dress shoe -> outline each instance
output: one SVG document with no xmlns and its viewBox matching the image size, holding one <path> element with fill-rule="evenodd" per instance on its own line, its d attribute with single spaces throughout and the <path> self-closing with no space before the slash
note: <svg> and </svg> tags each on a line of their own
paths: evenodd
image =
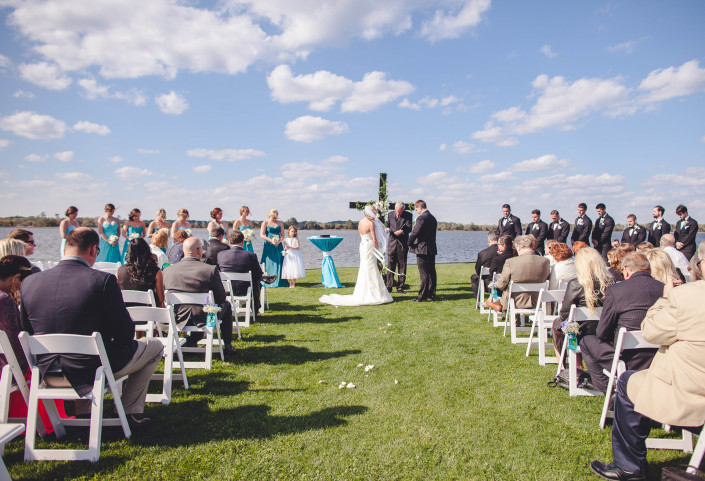
<svg viewBox="0 0 705 481">
<path fill-rule="evenodd" d="M 392 287 L 387 287 L 388 292 L 391 293 L 392 291 Z"/>
<path fill-rule="evenodd" d="M 641 474 L 629 473 L 614 464 L 615 463 L 606 464 L 599 461 L 593 461 L 590 466 L 591 471 L 600 477 L 604 479 L 622 481 L 640 481 L 647 480 L 645 476 Z"/>
<path fill-rule="evenodd" d="M 230 345 L 226 345 L 223 347 L 223 351 L 225 355 L 233 355 L 236 353 L 236 349 L 232 346 Z"/>
<path fill-rule="evenodd" d="M 143 416 L 143 417 L 138 418 L 133 414 L 128 414 L 127 417 L 128 425 L 132 431 L 141 431 L 147 428 L 151 423 L 151 419 Z"/>
<path fill-rule="evenodd" d="M 416 298 L 411 301 L 413 302 L 426 302 L 426 299 L 422 299 Z"/>
<path fill-rule="evenodd" d="M 405 293 L 404 289 L 399 288 L 398 290 L 397 288 L 397 293 L 401 294 L 405 294 Z"/>
<path fill-rule="evenodd" d="M 503 310 L 501 303 L 497 302 L 493 302 L 488 300 L 488 301 L 485 302 L 485 306 L 496 310 L 499 312 L 502 312 Z"/>
</svg>

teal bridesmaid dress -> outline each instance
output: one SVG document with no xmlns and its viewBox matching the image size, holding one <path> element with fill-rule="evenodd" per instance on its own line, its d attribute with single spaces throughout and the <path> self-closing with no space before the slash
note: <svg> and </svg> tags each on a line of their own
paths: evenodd
<svg viewBox="0 0 705 481">
<path fill-rule="evenodd" d="M 60 249 L 60 256 L 63 257 L 64 255 L 64 250 L 66 242 L 66 238 L 62 238 Z M 68 236 L 68 235 L 71 231 L 75 229 L 75 226 L 69 224 L 66 231 L 66 235 Z"/>
<path fill-rule="evenodd" d="M 141 238 L 143 229 L 142 226 L 137 227 L 129 226 L 127 228 L 127 237 L 124 241 L 122 254 L 119 260 L 123 264 L 124 264 L 129 242 L 131 234 L 138 234 Z"/>
<path fill-rule="evenodd" d="M 254 253 L 252 242 L 248 242 L 246 240 L 243 244 L 243 249 L 246 251 Z M 244 231 L 250 229 L 252 229 L 252 226 L 248 226 L 240 225 L 237 230 Z"/>
<path fill-rule="evenodd" d="M 96 260 L 98 262 L 120 262 L 121 259 L 119 247 L 119 243 L 112 245 L 106 241 L 101 237 L 99 246 L 100 252 Z M 118 223 L 111 224 L 106 222 L 102 226 L 105 236 L 109 238 L 113 235 L 118 235 Z"/>
<path fill-rule="evenodd" d="M 265 241 L 261 258 L 261 262 L 264 263 L 265 270 L 267 274 L 276 276 L 276 278 L 272 284 L 267 284 L 268 287 L 288 287 L 288 281 L 281 278 L 283 243 L 275 247 L 272 243 Z M 272 227 L 268 226 L 266 230 L 266 236 L 271 239 L 273 235 L 281 236 L 281 230 L 279 226 Z"/>
</svg>

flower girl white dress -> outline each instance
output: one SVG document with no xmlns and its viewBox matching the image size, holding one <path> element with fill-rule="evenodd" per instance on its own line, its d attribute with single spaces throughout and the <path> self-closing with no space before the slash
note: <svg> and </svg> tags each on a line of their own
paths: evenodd
<svg viewBox="0 0 705 481">
<path fill-rule="evenodd" d="M 306 277 L 305 267 L 300 249 L 295 249 L 299 247 L 298 237 L 287 237 L 284 241 L 285 245 L 293 249 L 285 249 L 286 254 L 283 260 L 281 275 L 282 279 L 297 279 Z"/>
</svg>

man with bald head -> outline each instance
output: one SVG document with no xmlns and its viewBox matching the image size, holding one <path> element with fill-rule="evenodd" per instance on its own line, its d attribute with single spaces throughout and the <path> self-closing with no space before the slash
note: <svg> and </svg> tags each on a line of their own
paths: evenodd
<svg viewBox="0 0 705 481">
<path fill-rule="evenodd" d="M 213 302 L 222 308 L 219 317 L 222 321 L 221 328 L 221 333 L 225 354 L 231 354 L 235 351 L 231 344 L 232 338 L 232 311 L 230 303 L 226 300 L 226 294 L 220 278 L 220 271 L 218 267 L 201 262 L 202 252 L 202 244 L 199 238 L 190 237 L 183 242 L 183 259 L 179 262 L 168 267 L 163 272 L 165 289 L 176 292 L 199 293 L 213 291 L 214 298 Z M 181 327 L 188 325 L 205 326 L 207 315 L 203 310 L 202 305 L 181 305 L 176 308 L 175 312 L 177 324 Z M 187 346 L 194 346 L 203 336 L 192 332 L 187 342 Z"/>
<path fill-rule="evenodd" d="M 669 233 L 667 234 L 663 234 L 660 238 L 660 246 L 663 250 L 671 259 L 674 265 L 684 276 L 689 274 L 688 268 L 689 264 L 688 260 L 682 252 L 676 249 L 675 245 L 676 241 L 674 235 Z"/>
</svg>

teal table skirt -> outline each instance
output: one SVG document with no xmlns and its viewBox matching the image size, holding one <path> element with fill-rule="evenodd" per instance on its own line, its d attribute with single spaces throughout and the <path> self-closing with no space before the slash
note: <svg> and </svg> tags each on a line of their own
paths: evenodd
<svg viewBox="0 0 705 481">
<path fill-rule="evenodd" d="M 322 251 L 323 255 L 322 264 L 322 284 L 328 288 L 340 288 L 344 287 L 340 282 L 333 259 L 330 253 L 343 239 L 343 237 L 323 237 L 313 236 L 308 238 L 309 241 Z"/>
</svg>

